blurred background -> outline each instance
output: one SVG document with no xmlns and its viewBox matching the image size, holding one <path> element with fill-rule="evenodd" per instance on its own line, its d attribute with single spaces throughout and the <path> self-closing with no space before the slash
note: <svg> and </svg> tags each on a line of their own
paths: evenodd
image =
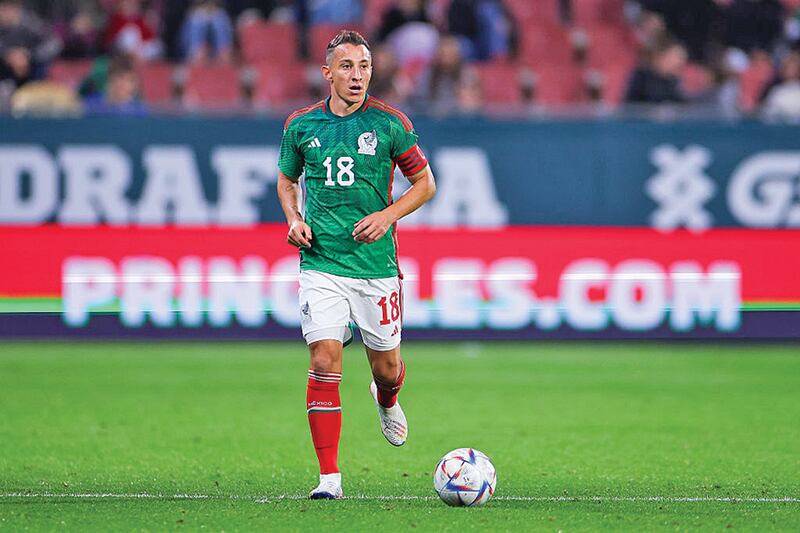
<svg viewBox="0 0 800 533">
<path fill-rule="evenodd" d="M 357 29 L 370 39 L 375 66 L 370 92 L 411 115 L 436 176 L 440 191 L 431 203 L 400 223 L 400 255 L 405 277 L 405 323 L 408 338 L 720 338 L 797 339 L 800 334 L 800 12 L 799 0 L 296 0 L 0 0 L 0 336 L 148 336 L 174 338 L 299 338 L 296 293 L 297 253 L 285 244 L 285 222 L 274 192 L 278 146 L 286 114 L 328 95 L 319 71 L 327 42 L 341 28 Z M 393 193 L 401 195 L 408 184 L 398 173 Z"/>
<path fill-rule="evenodd" d="M 644 104 L 669 102 L 691 107 L 693 113 L 716 117 L 760 116 L 773 120 L 797 121 L 800 111 L 794 86 L 800 79 L 800 2 L 794 0 L 65 0 L 57 2 L 3 0 L 0 4 L 0 102 L 5 112 L 150 114 L 160 112 L 283 113 L 307 101 L 322 97 L 327 91 L 318 72 L 328 40 L 342 27 L 357 29 L 371 40 L 375 65 L 372 93 L 410 111 L 440 116 L 488 114 L 520 116 L 559 113 L 606 116 L 634 111 Z"/>
</svg>

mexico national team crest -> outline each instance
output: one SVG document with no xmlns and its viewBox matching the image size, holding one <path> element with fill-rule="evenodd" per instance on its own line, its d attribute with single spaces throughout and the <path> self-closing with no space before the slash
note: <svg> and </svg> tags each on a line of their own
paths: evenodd
<svg viewBox="0 0 800 533">
<path fill-rule="evenodd" d="M 365 155 L 375 155 L 378 142 L 377 134 L 375 130 L 370 131 L 372 132 L 365 132 L 360 135 L 358 139 L 358 153 Z"/>
</svg>

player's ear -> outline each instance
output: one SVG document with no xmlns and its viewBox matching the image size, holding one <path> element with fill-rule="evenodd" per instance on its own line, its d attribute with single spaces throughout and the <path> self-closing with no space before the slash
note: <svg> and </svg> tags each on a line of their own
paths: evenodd
<svg viewBox="0 0 800 533">
<path fill-rule="evenodd" d="M 324 63 L 321 67 L 321 72 L 324 77 L 328 82 L 332 82 L 332 74 L 328 65 Z"/>
</svg>

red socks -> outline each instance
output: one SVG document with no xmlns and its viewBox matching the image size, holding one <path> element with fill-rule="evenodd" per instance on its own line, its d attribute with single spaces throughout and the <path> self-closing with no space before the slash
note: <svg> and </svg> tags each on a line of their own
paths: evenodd
<svg viewBox="0 0 800 533">
<path fill-rule="evenodd" d="M 391 383 L 382 380 L 377 377 L 373 376 L 377 389 L 378 401 L 381 406 L 388 408 L 394 406 L 397 401 L 397 396 L 403 384 L 405 375 L 405 364 L 401 359 L 400 366 L 400 372 L 398 377 L 395 382 Z"/>
<path fill-rule="evenodd" d="M 319 462 L 321 474 L 339 473 L 338 462 L 338 450 L 342 421 L 339 391 L 339 384 L 341 380 L 341 373 L 317 372 L 312 369 L 308 371 L 307 401 L 307 410 L 312 439 Z"/>
<path fill-rule="evenodd" d="M 308 373 L 307 398 L 307 410 L 312 439 L 319 462 L 321 474 L 339 473 L 338 462 L 338 451 L 342 422 L 339 386 L 341 379 L 341 373 L 325 372 L 318 372 L 310 369 Z M 391 384 L 374 377 L 377 389 L 379 403 L 384 407 L 393 407 L 397 401 L 397 396 L 403 384 L 405 375 L 405 364 L 401 361 L 399 377 Z"/>
</svg>

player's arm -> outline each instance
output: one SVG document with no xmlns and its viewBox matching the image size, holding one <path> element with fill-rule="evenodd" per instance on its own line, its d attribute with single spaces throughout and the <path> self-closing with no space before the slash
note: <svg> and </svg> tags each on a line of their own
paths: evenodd
<svg viewBox="0 0 800 533">
<path fill-rule="evenodd" d="M 356 241 L 367 243 L 373 243 L 383 237 L 391 225 L 403 217 L 415 211 L 433 197 L 436 189 L 435 180 L 430 166 L 426 164 L 425 168 L 415 174 L 408 176 L 411 186 L 401 198 L 381 211 L 369 215 L 356 222 L 353 234 Z"/>
<path fill-rule="evenodd" d="M 278 174 L 277 191 L 280 203 L 286 217 L 289 228 L 287 236 L 287 241 L 292 245 L 298 247 L 310 247 L 312 236 L 311 228 L 305 222 L 299 208 L 298 198 L 299 196 L 299 186 L 297 178 L 291 178 L 279 170 Z"/>
</svg>

